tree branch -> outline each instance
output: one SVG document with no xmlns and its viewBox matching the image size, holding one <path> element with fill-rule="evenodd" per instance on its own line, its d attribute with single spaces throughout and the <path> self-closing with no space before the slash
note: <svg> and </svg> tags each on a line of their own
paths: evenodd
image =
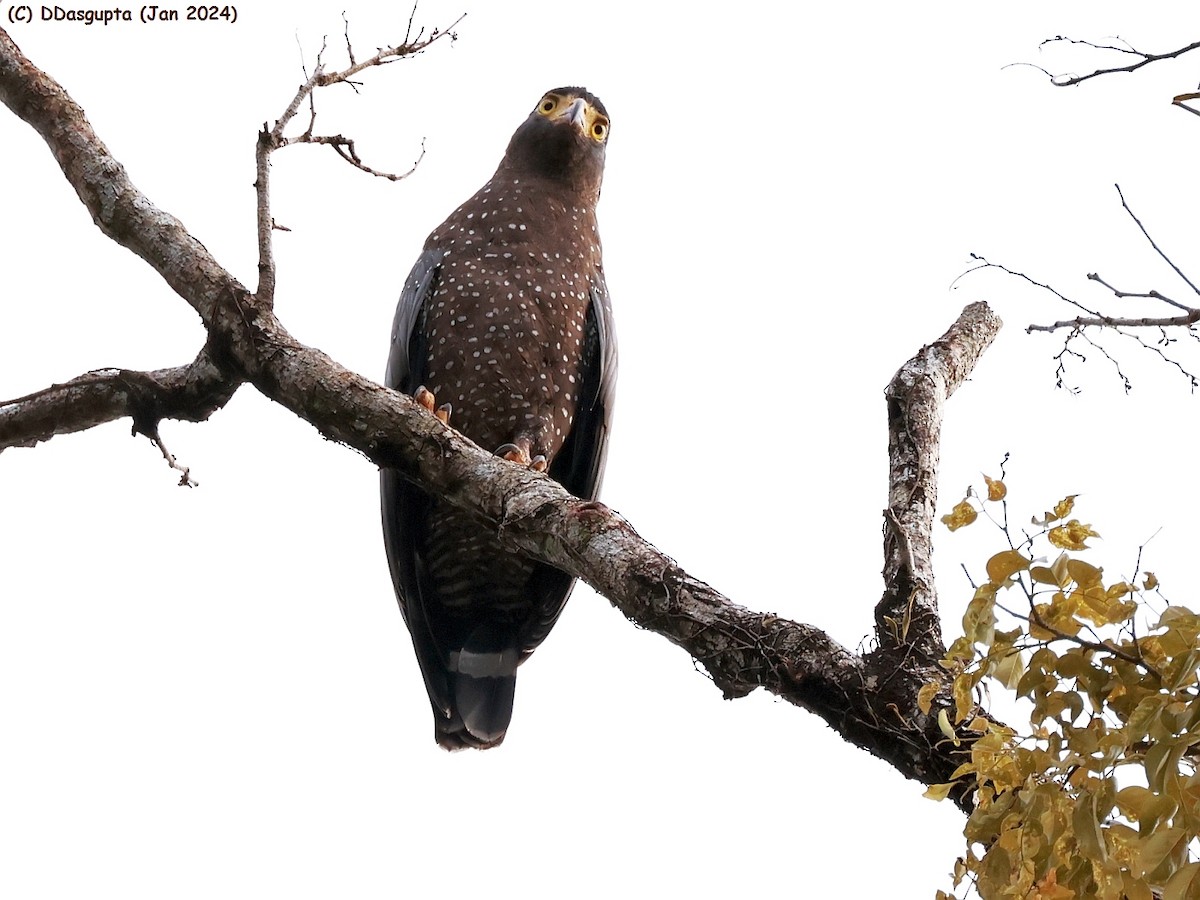
<svg viewBox="0 0 1200 900">
<path fill-rule="evenodd" d="M 1088 273 L 1087 279 L 1105 287 L 1118 299 L 1143 299 L 1156 300 L 1182 312 L 1176 316 L 1135 316 L 1106 314 L 1074 300 L 1048 284 L 1037 281 L 1023 273 L 991 261 L 972 253 L 971 258 L 981 263 L 964 274 L 987 268 L 994 268 L 1052 294 L 1059 300 L 1077 308 L 1087 314 L 1046 324 L 1031 324 L 1026 327 L 1026 333 L 1067 331 L 1062 348 L 1056 356 L 1058 384 L 1062 388 L 1066 372 L 1066 360 L 1073 357 L 1086 362 L 1086 356 L 1072 347 L 1077 339 L 1093 348 L 1112 364 L 1126 391 L 1131 389 L 1132 383 L 1117 360 L 1108 350 L 1089 335 L 1088 329 L 1107 330 L 1133 341 L 1137 346 L 1155 355 L 1185 377 L 1194 391 L 1200 384 L 1200 379 L 1163 350 L 1174 341 L 1167 334 L 1167 328 L 1183 328 L 1195 336 L 1193 327 L 1200 319 L 1200 306 L 1192 306 L 1176 300 L 1157 290 L 1133 292 L 1116 288 L 1097 273 Z M 1125 211 L 1155 252 L 1194 293 L 1200 294 L 1200 288 L 1158 244 L 1127 202 L 1120 185 L 1116 183 L 1115 188 Z M 1161 336 L 1155 343 L 1150 343 L 1137 332 L 1148 328 L 1158 329 Z"/>
<path fill-rule="evenodd" d="M 940 437 L 944 403 L 970 373 L 1003 324 L 985 303 L 974 303 L 965 308 L 958 320 L 939 340 L 925 347 L 898 371 L 885 391 L 888 408 L 890 483 L 888 507 L 885 511 L 885 592 L 875 611 L 876 629 L 880 650 L 912 647 L 926 659 L 937 660 L 944 652 L 932 566 L 932 529 L 937 499 L 937 474 L 940 462 Z"/>
<path fill-rule="evenodd" d="M 1144 53 L 1127 44 L 1122 46 L 1099 44 L 1085 40 L 1075 39 L 1059 35 L 1043 41 L 1039 48 L 1051 43 L 1062 42 L 1089 47 L 1094 49 L 1113 51 L 1135 57 L 1137 60 L 1126 65 L 1098 69 L 1086 75 L 1062 74 L 1053 74 L 1040 66 L 1029 63 L 1016 63 L 1011 65 L 1024 65 L 1037 69 L 1047 75 L 1053 85 L 1061 87 L 1073 86 L 1103 75 L 1133 72 L 1152 63 L 1168 59 L 1173 59 L 1200 47 L 1200 40 L 1175 50 L 1160 54 Z"/>
<path fill-rule="evenodd" d="M 220 373 L 233 373 L 222 390 L 244 378 L 269 398 L 312 424 L 322 435 L 356 450 L 376 465 L 392 468 L 495 529 L 506 547 L 585 579 L 634 622 L 667 638 L 697 659 L 727 698 L 742 697 L 760 686 L 821 716 L 844 737 L 926 784 L 947 782 L 967 751 L 945 739 L 932 714 L 920 713 L 916 693 L 930 680 L 947 686 L 935 703 L 939 709 L 950 706 L 931 567 L 931 531 L 939 461 L 940 424 L 945 400 L 966 377 L 1001 325 L 985 303 L 969 305 L 948 332 L 900 369 L 887 392 L 892 462 L 885 543 L 885 594 L 876 609 L 878 649 L 862 656 L 851 652 L 816 627 L 741 608 L 682 569 L 603 504 L 576 499 L 548 477 L 495 457 L 441 422 L 411 398 L 375 384 L 293 338 L 275 316 L 269 296 L 255 296 L 230 275 L 172 216 L 158 210 L 139 192 L 62 88 L 27 61 L 0 31 L 0 98 L 43 135 L 64 173 L 104 233 L 142 257 L 199 313 L 210 336 L 205 359 L 157 379 L 153 397 L 163 406 L 175 382 L 221 384 Z M 67 410 L 74 389 L 105 400 L 102 414 L 74 415 L 75 425 L 124 414 L 136 405 L 115 388 L 120 376 L 102 373 L 17 401 L 6 423 L 16 443 L 40 438 L 57 413 L 36 414 L 46 403 Z M 965 809 L 971 801 L 959 791 L 956 801 Z"/>
<path fill-rule="evenodd" d="M 31 447 L 56 435 L 80 431 L 127 416 L 133 419 L 133 430 L 157 441 L 157 423 L 164 418 L 201 422 L 228 402 L 241 382 L 230 378 L 215 364 L 206 347 L 193 362 L 184 366 L 147 372 L 118 369 L 97 370 L 18 398 L 0 402 L 0 450 L 13 446 Z"/>
<path fill-rule="evenodd" d="M 272 245 L 272 232 L 276 227 L 270 214 L 269 183 L 270 168 L 269 157 L 272 152 L 289 144 L 308 143 L 329 145 L 345 160 L 364 172 L 393 181 L 403 180 L 414 172 L 426 153 L 423 140 L 419 157 L 406 173 L 395 174 L 379 171 L 363 163 L 357 154 L 354 141 L 341 135 L 326 136 L 314 135 L 316 116 L 314 93 L 317 88 L 342 83 L 353 85 L 352 76 L 368 68 L 383 65 L 419 54 L 439 40 L 447 38 L 452 42 L 458 39 L 454 29 L 466 15 L 461 16 L 446 30 L 436 29 L 426 38 L 422 29 L 415 40 L 410 40 L 412 25 L 411 15 L 405 38 L 400 44 L 379 50 L 375 55 L 360 63 L 356 61 L 350 40 L 348 21 L 343 13 L 345 43 L 350 66 L 339 72 L 325 73 L 323 62 L 324 44 L 319 54 L 312 76 L 308 75 L 282 114 L 269 130 L 265 124 L 259 135 L 256 152 L 257 231 L 259 256 L 259 284 L 256 294 L 268 307 L 273 303 L 275 284 L 275 270 Z M 307 98 L 311 115 L 306 130 L 298 136 L 288 137 L 283 133 Z"/>
</svg>

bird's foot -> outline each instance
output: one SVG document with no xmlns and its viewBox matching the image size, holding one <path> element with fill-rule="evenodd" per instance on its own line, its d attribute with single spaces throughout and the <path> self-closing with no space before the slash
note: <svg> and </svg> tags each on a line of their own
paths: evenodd
<svg viewBox="0 0 1200 900">
<path fill-rule="evenodd" d="M 545 456 L 540 454 L 530 457 L 530 442 L 525 438 L 516 443 L 506 443 L 495 450 L 495 455 L 527 467 L 537 472 L 545 472 L 547 468 L 547 461 Z"/>
<path fill-rule="evenodd" d="M 452 406 L 448 403 L 437 406 L 435 395 L 424 386 L 422 384 L 417 390 L 413 396 L 416 401 L 426 409 L 434 414 L 436 418 L 444 424 L 448 425 L 450 416 L 452 411 Z"/>
</svg>

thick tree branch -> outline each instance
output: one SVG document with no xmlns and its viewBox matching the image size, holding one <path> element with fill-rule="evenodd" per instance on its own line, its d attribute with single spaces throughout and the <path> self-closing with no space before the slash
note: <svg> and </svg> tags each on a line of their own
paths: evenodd
<svg viewBox="0 0 1200 900">
<path fill-rule="evenodd" d="M 927 660 L 938 660 L 944 652 L 932 571 L 932 529 L 937 499 L 937 475 L 940 464 L 940 437 L 944 403 L 968 375 L 998 333 L 1002 323 L 984 302 L 969 305 L 951 328 L 937 341 L 925 347 L 898 371 L 884 393 L 888 404 L 890 483 L 889 502 L 885 514 L 885 593 L 876 608 L 876 627 L 880 650 L 909 647 Z"/>
<path fill-rule="evenodd" d="M 82 430 L 127 416 L 133 419 L 134 431 L 156 440 L 158 422 L 164 418 L 203 421 L 228 402 L 241 382 L 230 378 L 216 366 L 206 347 L 193 362 L 184 366 L 147 372 L 118 369 L 105 369 L 86 373 L 62 384 L 56 384 L 28 395 L 0 402 L 0 450 L 14 446 L 31 447 L 56 435 Z"/>
<path fill-rule="evenodd" d="M 412 400 L 345 369 L 320 351 L 297 343 L 275 316 L 268 296 L 255 296 L 224 270 L 176 219 L 156 209 L 137 189 L 88 124 L 81 109 L 0 32 L 0 98 L 43 135 L 67 178 L 104 232 L 143 258 L 199 313 L 210 335 L 206 362 L 216 383 L 220 371 L 250 381 L 264 395 L 309 422 L 327 438 L 352 447 L 378 466 L 391 467 L 494 528 L 508 547 L 586 580 L 636 623 L 670 639 L 700 662 L 726 697 L 740 697 L 761 686 L 821 716 L 846 739 L 891 762 L 902 773 L 928 784 L 947 781 L 966 751 L 944 739 L 933 715 L 919 713 L 916 693 L 926 682 L 947 680 L 937 663 L 943 654 L 930 559 L 942 408 L 997 333 L 1000 323 L 984 303 L 970 305 L 947 333 L 900 369 L 887 392 L 892 460 L 885 543 L 885 593 L 876 610 L 878 649 L 864 656 L 852 653 L 817 628 L 742 608 L 685 572 L 603 504 L 576 499 L 550 478 L 484 452 Z M 45 432 L 35 411 L 40 395 L 20 400 L 5 426 L 25 442 Z M 88 383 L 75 386 L 105 398 L 103 417 L 113 418 L 131 402 L 107 399 L 116 389 Z M 64 411 L 71 385 L 47 394 Z M 173 396 L 168 386 L 158 384 L 153 397 Z M 188 380 L 183 371 L 169 370 L 173 378 Z M 190 376 L 208 384 L 200 370 Z"/>
</svg>

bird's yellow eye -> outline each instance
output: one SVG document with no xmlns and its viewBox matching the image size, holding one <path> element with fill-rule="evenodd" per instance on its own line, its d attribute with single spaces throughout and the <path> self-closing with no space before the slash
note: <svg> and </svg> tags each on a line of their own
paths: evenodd
<svg viewBox="0 0 1200 900">
<path fill-rule="evenodd" d="M 549 115 L 555 111 L 559 103 L 559 98 L 553 94 L 546 94 L 543 98 L 539 105 L 538 110 L 542 115 Z"/>
<path fill-rule="evenodd" d="M 598 119 L 591 125 L 591 134 L 594 139 L 598 141 L 603 141 L 606 137 L 608 129 L 607 122 Z"/>
</svg>

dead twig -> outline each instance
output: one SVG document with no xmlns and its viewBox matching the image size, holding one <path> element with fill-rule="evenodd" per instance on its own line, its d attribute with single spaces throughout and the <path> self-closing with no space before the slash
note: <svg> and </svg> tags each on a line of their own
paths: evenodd
<svg viewBox="0 0 1200 900">
<path fill-rule="evenodd" d="M 1049 44 L 1061 42 L 1088 47 L 1092 49 L 1115 52 L 1137 58 L 1134 62 L 1123 65 L 1097 69 L 1087 74 L 1081 75 L 1070 73 L 1055 74 L 1041 66 L 1031 63 L 1013 63 L 1003 68 L 1022 66 L 1033 68 L 1045 74 L 1054 86 L 1065 87 L 1077 85 L 1085 81 L 1104 75 L 1134 72 L 1152 63 L 1175 58 L 1200 47 L 1200 41 L 1194 42 L 1178 49 L 1161 54 L 1147 53 L 1138 50 L 1118 37 L 1114 39 L 1121 42 L 1122 46 L 1111 44 L 1101 44 L 1059 35 L 1045 40 L 1039 45 L 1039 50 Z"/>
<path fill-rule="evenodd" d="M 365 164 L 359 156 L 353 140 L 342 135 L 320 135 L 315 133 L 316 123 L 315 92 L 318 88 L 347 83 L 357 92 L 358 84 L 352 77 L 368 68 L 384 65 L 417 55 L 441 39 L 457 40 L 455 28 L 465 16 L 459 16 L 447 29 L 435 29 L 426 36 L 423 28 L 412 38 L 412 14 L 409 19 L 404 42 L 381 49 L 368 59 L 357 61 L 351 45 L 348 20 L 343 13 L 345 44 L 350 65 L 341 71 L 326 72 L 324 60 L 327 44 L 324 39 L 311 75 L 302 61 L 305 79 L 280 117 L 269 127 L 265 123 L 259 134 L 256 152 L 257 227 L 259 280 L 256 295 L 270 307 L 274 300 L 275 274 L 272 241 L 273 222 L 270 211 L 270 156 L 274 151 L 293 144 L 321 144 L 329 146 L 343 159 L 363 172 L 392 181 L 399 181 L 411 175 L 424 157 L 425 147 L 423 139 L 420 154 L 408 171 L 401 174 L 386 172 Z M 309 108 L 308 125 L 301 134 L 288 136 L 284 132 L 306 100 Z"/>
</svg>

